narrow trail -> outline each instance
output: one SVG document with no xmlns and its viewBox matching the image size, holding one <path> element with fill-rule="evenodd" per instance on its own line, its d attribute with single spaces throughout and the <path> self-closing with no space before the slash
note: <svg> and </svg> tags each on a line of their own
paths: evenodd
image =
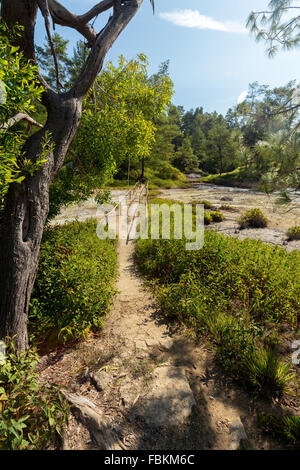
<svg viewBox="0 0 300 470">
<path fill-rule="evenodd" d="M 166 321 L 160 314 L 159 307 L 150 289 L 146 288 L 135 261 L 135 241 L 118 240 L 119 269 L 118 292 L 109 317 L 99 337 L 90 339 L 49 362 L 40 374 L 44 380 L 65 384 L 73 391 L 91 401 L 105 417 L 106 424 L 115 434 L 119 443 L 114 449 L 179 450 L 237 449 L 242 447 L 260 449 L 274 448 L 269 439 L 264 438 L 258 430 L 254 399 L 227 377 L 215 363 L 214 352 L 207 342 L 199 343 L 182 327 Z M 85 426 L 72 417 L 66 436 L 66 449 L 100 449 L 92 441 Z"/>
<path fill-rule="evenodd" d="M 134 242 L 121 240 L 118 245 L 119 259 L 119 269 L 118 294 L 108 322 L 103 333 L 109 342 L 114 364 L 124 376 L 118 388 L 117 401 L 124 407 L 129 422 L 134 422 L 137 427 L 136 433 L 140 439 L 130 448 L 163 449 L 238 449 L 241 440 L 246 438 L 245 431 L 240 416 L 249 410 L 249 401 L 242 402 L 237 391 L 230 391 L 230 385 L 224 383 L 222 375 L 218 368 L 214 365 L 212 353 L 205 347 L 197 344 L 187 334 L 170 327 L 161 317 L 158 306 L 150 291 L 144 285 L 134 260 Z"/>
</svg>

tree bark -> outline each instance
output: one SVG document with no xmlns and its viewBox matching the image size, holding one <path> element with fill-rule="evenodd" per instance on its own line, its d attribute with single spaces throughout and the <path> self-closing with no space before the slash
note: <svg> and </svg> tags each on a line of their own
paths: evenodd
<svg viewBox="0 0 300 470">
<path fill-rule="evenodd" d="M 104 1 L 86 14 L 88 19 L 92 18 L 92 13 L 106 8 L 109 4 L 114 7 L 113 12 L 106 25 L 99 34 L 94 36 L 90 54 L 81 73 L 72 89 L 64 94 L 56 94 L 41 77 L 41 81 L 46 89 L 43 99 L 48 113 L 47 122 L 44 127 L 28 139 L 24 148 L 26 157 L 34 162 L 41 153 L 43 140 L 46 132 L 50 132 L 52 140 L 55 146 L 42 168 L 32 177 L 28 177 L 20 183 L 15 183 L 10 186 L 6 199 L 6 204 L 0 226 L 0 338 L 13 337 L 18 350 L 22 350 L 28 347 L 27 321 L 30 298 L 38 267 L 40 245 L 45 223 L 49 209 L 49 185 L 62 166 L 67 152 L 80 122 L 83 100 L 96 78 L 102 67 L 106 53 L 140 7 L 144 0 L 128 0 L 123 6 L 117 1 Z M 38 7 L 38 0 L 0 0 L 2 18 L 10 26 L 17 22 L 24 27 L 23 35 L 18 44 L 28 59 L 35 59 L 34 44 L 34 32 Z M 59 16 L 59 22 L 75 29 L 91 30 L 89 25 L 84 23 L 85 16 L 78 17 L 73 25 L 74 17 L 56 1 L 51 0 L 50 4 Z"/>
<path fill-rule="evenodd" d="M 34 160 L 40 155 L 42 141 L 46 130 L 50 131 L 55 144 L 55 149 L 49 156 L 47 162 L 40 171 L 31 178 L 25 180 L 21 183 L 14 183 L 9 189 L 4 215 L 0 227 L 0 237 L 1 241 L 0 256 L 0 338 L 14 337 L 19 351 L 28 347 L 27 322 L 29 302 L 38 266 L 40 244 L 49 208 L 49 185 L 52 178 L 62 165 L 69 146 L 77 129 L 81 115 L 81 101 L 75 99 L 67 100 L 59 99 L 60 103 L 49 109 L 48 122 L 43 130 L 35 134 L 28 141 L 26 147 L 26 156 Z"/>
</svg>

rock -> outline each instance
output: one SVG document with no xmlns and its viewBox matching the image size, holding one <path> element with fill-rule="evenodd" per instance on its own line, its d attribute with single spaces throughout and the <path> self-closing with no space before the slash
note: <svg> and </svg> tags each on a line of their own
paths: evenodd
<svg viewBox="0 0 300 470">
<path fill-rule="evenodd" d="M 121 400 L 122 400 L 124 406 L 127 407 L 132 406 L 136 396 L 137 396 L 137 391 L 132 387 L 132 383 L 130 382 L 124 382 L 120 387 L 119 391 Z"/>
<path fill-rule="evenodd" d="M 165 366 L 156 368 L 152 375 L 152 380 L 150 384 L 150 390 L 141 398 L 137 402 L 132 414 L 143 419 L 147 425 L 154 427 L 169 426 L 175 426 L 185 422 L 189 417 L 195 402 L 194 397 L 186 377 L 184 367 Z"/>
<path fill-rule="evenodd" d="M 220 199 L 222 201 L 233 201 L 233 198 L 232 198 L 228 196 L 225 196 Z"/>
<path fill-rule="evenodd" d="M 90 373 L 90 377 L 91 381 L 95 387 L 98 391 L 103 391 L 108 385 L 110 381 L 110 377 L 103 369 L 102 371 L 94 373 Z"/>
<path fill-rule="evenodd" d="M 145 340 L 144 340 L 139 339 L 135 341 L 135 344 L 136 350 L 147 350 L 147 346 Z"/>
<path fill-rule="evenodd" d="M 158 345 L 158 341 L 154 339 L 150 338 L 147 338 L 145 341 L 148 347 L 153 347 Z"/>
<path fill-rule="evenodd" d="M 242 443 L 246 441 L 247 441 L 247 436 L 242 422 L 240 418 L 238 416 L 237 418 L 230 422 L 229 425 L 229 449 L 232 450 L 236 450 L 240 449 Z"/>
<path fill-rule="evenodd" d="M 172 349 L 171 348 L 173 345 L 173 340 L 170 338 L 165 338 L 160 341 L 160 343 L 161 347 L 166 350 Z"/>
</svg>

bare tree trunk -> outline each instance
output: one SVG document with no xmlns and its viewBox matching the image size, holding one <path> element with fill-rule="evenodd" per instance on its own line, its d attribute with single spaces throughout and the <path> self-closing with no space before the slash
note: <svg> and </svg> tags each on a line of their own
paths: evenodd
<svg viewBox="0 0 300 470">
<path fill-rule="evenodd" d="M 6 199 L 6 205 L 0 226 L 0 338 L 14 337 L 19 351 L 28 347 L 27 322 L 30 298 L 37 271 L 41 239 L 49 208 L 49 185 L 63 164 L 66 154 L 79 125 L 84 97 L 89 91 L 102 67 L 107 52 L 122 31 L 133 17 L 144 0 L 129 0 L 123 4 L 118 0 L 106 0 L 97 4 L 84 15 L 78 16 L 71 14 L 55 0 L 48 0 L 52 20 L 59 24 L 77 29 L 87 38 L 91 46 L 91 51 L 80 75 L 70 91 L 63 94 L 57 94 L 40 78 L 45 87 L 44 102 L 48 112 L 47 122 L 44 128 L 29 138 L 24 149 L 27 158 L 35 161 L 41 153 L 43 140 L 46 132 L 50 132 L 55 148 L 42 168 L 32 177 L 27 177 L 22 183 L 15 183 L 10 186 Z M 1 16 L 8 25 L 21 24 L 24 28 L 22 39 L 17 40 L 26 58 L 35 60 L 34 43 L 34 32 L 38 5 L 44 4 L 42 0 L 1 0 Z M 113 8 L 113 12 L 104 28 L 97 34 L 87 22 L 109 8 Z"/>
</svg>

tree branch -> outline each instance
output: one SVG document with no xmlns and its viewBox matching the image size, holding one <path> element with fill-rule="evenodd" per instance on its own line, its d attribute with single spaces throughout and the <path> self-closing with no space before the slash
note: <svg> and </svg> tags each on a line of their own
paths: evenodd
<svg viewBox="0 0 300 470">
<path fill-rule="evenodd" d="M 1 131 L 6 130 L 21 121 L 24 120 L 28 121 L 29 125 L 32 126 L 32 125 L 36 126 L 40 128 L 43 128 L 44 126 L 33 119 L 28 115 L 24 113 L 19 113 L 14 116 L 15 117 L 10 118 L 7 122 L 3 124 L 0 128 Z"/>
<path fill-rule="evenodd" d="M 111 0 L 104 0 L 96 5 L 87 12 L 81 15 L 77 15 L 72 13 L 63 6 L 56 0 L 48 0 L 49 10 L 54 24 L 58 24 L 62 26 L 66 26 L 75 29 L 79 32 L 85 37 L 88 42 L 89 47 L 93 47 L 92 46 L 97 36 L 95 31 L 92 26 L 87 23 L 96 16 L 112 7 L 115 1 Z"/>
<path fill-rule="evenodd" d="M 45 23 L 45 27 L 47 32 L 48 39 L 51 49 L 54 60 L 55 67 L 56 73 L 56 79 L 57 87 L 59 90 L 59 87 L 64 88 L 64 87 L 60 80 L 59 75 L 59 65 L 58 63 L 56 51 L 51 32 L 51 29 L 49 19 L 50 13 L 49 11 L 48 0 L 38 0 L 38 4 L 41 12 L 44 18 Z"/>
<path fill-rule="evenodd" d="M 121 5 L 119 9 L 114 9 L 114 13 L 109 19 L 106 25 L 98 35 L 85 65 L 75 83 L 69 93 L 76 97 L 83 98 L 93 84 L 98 74 L 102 67 L 106 53 L 110 48 L 119 35 L 138 11 L 144 0 L 128 0 L 125 5 Z"/>
</svg>

